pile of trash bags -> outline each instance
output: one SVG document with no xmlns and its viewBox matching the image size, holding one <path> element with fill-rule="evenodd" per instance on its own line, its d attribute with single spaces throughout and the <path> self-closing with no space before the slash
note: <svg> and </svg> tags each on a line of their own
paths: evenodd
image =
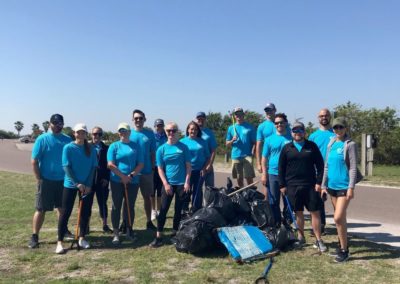
<svg viewBox="0 0 400 284">
<path fill-rule="evenodd" d="M 275 248 L 282 249 L 295 239 L 293 232 L 288 224 L 279 226 L 275 222 L 272 210 L 268 201 L 264 199 L 264 195 L 257 191 L 256 187 L 244 190 L 237 193 L 232 193 L 239 188 L 233 188 L 230 179 L 228 178 L 227 188 L 206 187 L 203 198 L 203 208 L 199 209 L 191 216 L 181 221 L 176 237 L 176 249 L 180 252 L 195 254 L 209 250 L 214 248 L 220 244 L 216 231 L 217 228 L 228 226 L 251 225 L 256 226 L 265 232 L 266 235 Z"/>
</svg>

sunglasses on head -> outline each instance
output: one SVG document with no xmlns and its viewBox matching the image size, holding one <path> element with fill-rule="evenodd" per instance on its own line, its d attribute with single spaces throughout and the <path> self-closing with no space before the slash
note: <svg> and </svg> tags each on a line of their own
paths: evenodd
<svg viewBox="0 0 400 284">
<path fill-rule="evenodd" d="M 285 121 L 278 121 L 273 123 L 276 125 L 284 125 L 285 123 Z"/>
<path fill-rule="evenodd" d="M 168 133 L 176 133 L 177 131 L 177 129 L 166 129 L 165 131 Z"/>
<path fill-rule="evenodd" d="M 300 128 L 294 128 L 296 129 L 292 129 L 293 134 L 294 133 L 298 133 L 301 134 L 305 132 L 304 129 Z"/>
<path fill-rule="evenodd" d="M 98 132 L 96 133 L 92 133 L 93 136 L 97 136 L 101 137 L 102 136 L 102 132 Z"/>
<path fill-rule="evenodd" d="M 143 121 L 144 119 L 144 117 L 142 116 L 138 117 L 134 117 L 134 120 L 137 121 Z"/>
<path fill-rule="evenodd" d="M 344 129 L 345 127 L 341 125 L 335 125 L 333 128 L 333 129 L 338 130 Z"/>
</svg>

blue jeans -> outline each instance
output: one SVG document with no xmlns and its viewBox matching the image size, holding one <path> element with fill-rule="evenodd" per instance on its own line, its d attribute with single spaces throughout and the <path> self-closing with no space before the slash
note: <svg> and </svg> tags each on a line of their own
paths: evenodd
<svg viewBox="0 0 400 284">
<path fill-rule="evenodd" d="M 269 187 L 267 187 L 269 204 L 270 204 L 274 215 L 275 223 L 280 225 L 281 221 L 280 199 L 281 195 L 279 185 L 279 180 L 278 175 L 269 174 Z"/>
</svg>

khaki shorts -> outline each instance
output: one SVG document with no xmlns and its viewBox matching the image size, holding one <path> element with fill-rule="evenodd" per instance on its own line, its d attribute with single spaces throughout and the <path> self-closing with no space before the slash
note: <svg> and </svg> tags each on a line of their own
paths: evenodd
<svg viewBox="0 0 400 284">
<path fill-rule="evenodd" d="M 153 173 L 149 174 L 145 174 L 147 175 L 141 174 L 139 177 L 139 185 L 141 193 L 143 197 L 150 197 L 152 194 L 154 190 Z"/>
<path fill-rule="evenodd" d="M 236 160 L 232 159 L 232 177 L 236 179 L 250 178 L 254 178 L 255 177 L 255 173 L 253 165 L 252 157 L 251 156 L 247 156 L 247 157 Z"/>
</svg>

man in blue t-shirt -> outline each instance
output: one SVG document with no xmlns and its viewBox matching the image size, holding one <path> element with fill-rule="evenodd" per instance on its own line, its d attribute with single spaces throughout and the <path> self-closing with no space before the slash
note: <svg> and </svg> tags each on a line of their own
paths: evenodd
<svg viewBox="0 0 400 284">
<path fill-rule="evenodd" d="M 318 117 L 319 123 L 319 128 L 310 135 L 309 140 L 317 144 L 318 147 L 324 160 L 326 159 L 326 155 L 327 147 L 331 138 L 336 136 L 335 135 L 332 128 L 330 123 L 331 119 L 331 115 L 329 110 L 325 108 L 320 110 Z M 325 234 L 326 217 L 324 203 L 326 198 L 323 198 L 322 206 L 320 210 L 321 218 L 321 232 L 324 236 Z"/>
<path fill-rule="evenodd" d="M 232 177 L 236 179 L 239 187 L 244 187 L 243 178 L 245 178 L 248 184 L 253 183 L 253 179 L 255 176 L 253 165 L 253 157 L 256 138 L 256 132 L 254 127 L 243 119 L 245 115 L 243 109 L 237 106 L 233 111 L 236 122 L 233 125 L 229 126 L 226 136 L 226 145 L 232 148 L 231 156 L 232 160 Z"/>
<path fill-rule="evenodd" d="M 208 148 L 210 152 L 210 159 L 208 160 L 208 164 L 206 165 L 205 186 L 214 186 L 214 171 L 213 164 L 216 154 L 217 143 L 216 140 L 214 133 L 211 129 L 206 127 L 206 119 L 207 121 L 206 114 L 203 112 L 198 112 L 196 116 L 196 121 L 198 125 L 199 125 L 202 132 L 202 134 L 201 138 L 207 142 Z"/>
<path fill-rule="evenodd" d="M 45 218 L 46 211 L 53 211 L 56 207 L 58 216 L 60 216 L 62 205 L 62 199 L 64 176 L 64 171 L 62 165 L 62 154 L 64 146 L 72 141 L 70 137 L 62 133 L 64 122 L 63 116 L 59 114 L 53 114 L 50 119 L 50 126 L 51 132 L 45 133 L 39 136 L 36 140 L 32 150 L 31 162 L 33 167 L 33 172 L 37 182 L 36 205 L 36 209 L 33 216 L 32 227 L 33 233 L 30 241 L 28 245 L 29 248 L 37 248 L 39 245 L 39 233 Z"/>
</svg>

